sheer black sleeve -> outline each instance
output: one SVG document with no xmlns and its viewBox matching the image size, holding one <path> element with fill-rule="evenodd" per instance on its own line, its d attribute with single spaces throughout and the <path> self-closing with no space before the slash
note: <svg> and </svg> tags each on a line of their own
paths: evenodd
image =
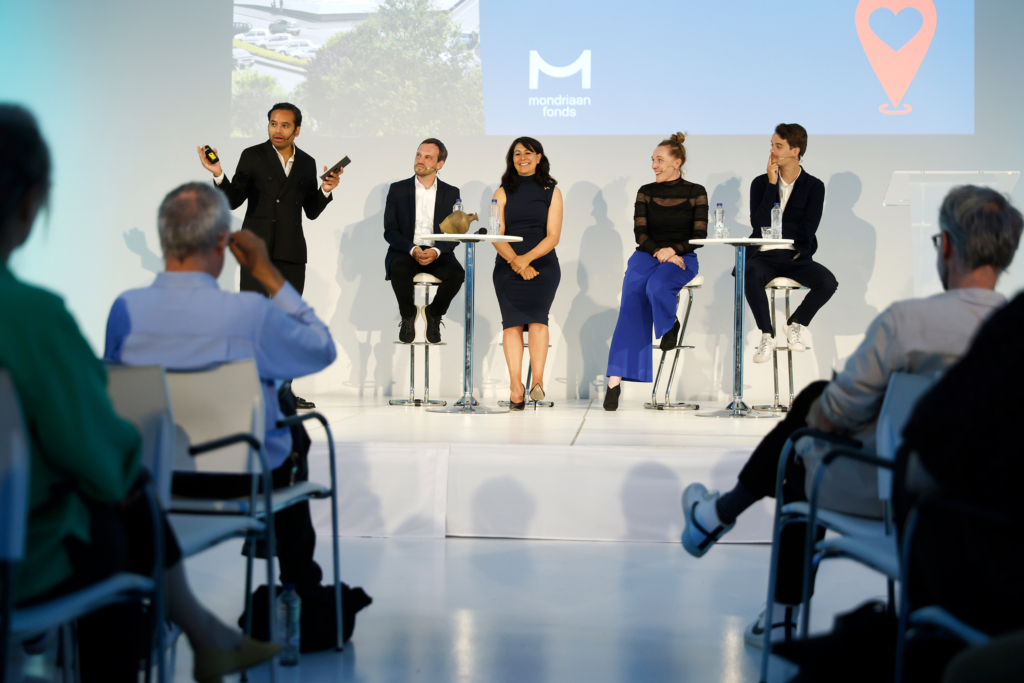
<svg viewBox="0 0 1024 683">
<path fill-rule="evenodd" d="M 695 191 L 700 191 L 689 199 L 693 212 L 693 226 L 691 239 L 707 239 L 707 233 L 709 206 L 706 191 L 700 186 L 694 186 Z M 691 245 L 689 239 L 673 245 L 674 250 L 680 256 L 694 251 L 703 245 Z"/>
<path fill-rule="evenodd" d="M 658 245 L 650 236 L 648 228 L 648 205 L 650 201 L 650 197 L 644 193 L 642 189 L 637 196 L 634 213 L 634 233 L 637 244 L 640 250 L 652 255 L 659 249 Z"/>
</svg>

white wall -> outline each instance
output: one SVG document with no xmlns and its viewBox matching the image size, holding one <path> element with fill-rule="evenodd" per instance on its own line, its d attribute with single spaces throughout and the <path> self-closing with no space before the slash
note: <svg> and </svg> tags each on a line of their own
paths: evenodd
<svg viewBox="0 0 1024 683">
<path fill-rule="evenodd" d="M 0 5 L 0 25 L 19 25 L 17 39 L 0 43 L 0 60 L 8 66 L 0 86 L 0 100 L 26 102 L 41 118 L 57 163 L 51 214 L 12 263 L 19 275 L 62 293 L 96 350 L 101 351 L 106 312 L 121 289 L 148 284 L 159 264 L 154 214 L 161 197 L 178 183 L 208 177 L 195 158 L 195 144 L 216 145 L 230 168 L 250 141 L 227 137 L 230 77 L 221 40 L 203 38 L 231 20 L 231 4 L 194 0 L 166 3 L 119 0 L 87 5 L 44 0 Z M 870 320 L 892 301 L 912 295 L 909 207 L 885 208 L 880 204 L 893 170 L 1022 170 L 1024 143 L 1016 116 L 1024 107 L 1024 75 L 1017 32 L 1024 23 L 1024 4 L 1013 0 L 978 0 L 976 7 L 976 133 L 972 136 L 818 136 L 811 130 L 804 169 L 826 182 L 826 202 L 816 259 L 834 270 L 840 289 L 811 325 L 812 351 L 796 360 L 797 385 L 822 377 L 854 347 Z M 325 164 L 347 154 L 353 159 L 331 205 L 317 221 L 305 223 L 309 254 L 305 296 L 329 324 L 339 347 L 338 362 L 318 376 L 297 382 L 300 393 L 334 392 L 382 396 L 407 392 L 408 355 L 397 345 L 397 307 L 383 273 L 382 204 L 389 183 L 410 175 L 417 138 L 335 139 L 304 132 L 297 144 Z M 555 137 L 543 139 L 565 199 L 563 237 L 558 249 L 563 278 L 551 312 L 553 345 L 548 364 L 547 391 L 556 398 L 593 396 L 603 376 L 625 262 L 632 251 L 632 205 L 637 188 L 651 179 L 647 158 L 658 139 L 642 137 Z M 706 285 L 698 291 L 686 339 L 698 348 L 686 357 L 680 395 L 705 400 L 723 398 L 731 387 L 732 251 L 711 247 L 698 251 Z M 691 136 L 685 177 L 706 186 L 711 203 L 723 202 L 730 229 L 746 229 L 749 182 L 764 170 L 770 125 L 762 136 Z M 446 138 L 451 155 L 441 177 L 459 187 L 469 210 L 485 209 L 501 175 L 508 138 Z M 480 247 L 477 278 L 477 396 L 489 399 L 507 396 L 507 375 L 500 349 L 500 316 L 490 279 L 494 250 Z M 458 296 L 447 317 L 434 392 L 453 398 L 461 387 L 462 296 Z M 771 367 L 747 364 L 747 398 L 760 403 L 771 395 Z M 725 106 L 755 106 L 724 83 L 689 83 Z M 1008 295 L 1024 287 L 1024 267 L 1017 265 L 1005 276 L 1000 288 Z M 642 399 L 650 385 L 629 386 L 626 399 Z M 1017 206 L 1024 205 L 1024 186 L 1012 193 Z M 950 83 L 950 97 L 971 96 Z M 748 313 L 748 344 L 757 336 Z"/>
</svg>

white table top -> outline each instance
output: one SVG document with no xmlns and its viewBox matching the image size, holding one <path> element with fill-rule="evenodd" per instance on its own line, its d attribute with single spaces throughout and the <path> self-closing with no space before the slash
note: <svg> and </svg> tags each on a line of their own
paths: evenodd
<svg viewBox="0 0 1024 683">
<path fill-rule="evenodd" d="M 436 241 L 467 242 L 521 242 L 523 238 L 517 236 L 497 235 L 475 234 L 470 233 L 462 234 L 452 234 L 443 233 L 431 235 L 429 239 Z"/>
<path fill-rule="evenodd" d="M 693 239 L 689 241 L 691 244 L 704 245 L 712 245 L 721 244 L 733 246 L 751 246 L 774 245 L 790 245 L 794 244 L 794 240 L 790 239 L 773 239 L 761 238 L 735 237 L 720 239 Z"/>
</svg>

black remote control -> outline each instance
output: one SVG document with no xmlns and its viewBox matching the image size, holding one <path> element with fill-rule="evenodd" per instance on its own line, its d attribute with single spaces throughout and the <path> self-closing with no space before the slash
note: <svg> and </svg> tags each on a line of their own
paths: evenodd
<svg viewBox="0 0 1024 683">
<path fill-rule="evenodd" d="M 204 152 L 209 161 L 213 164 L 219 163 L 220 159 L 210 146 L 206 144 Z"/>
</svg>

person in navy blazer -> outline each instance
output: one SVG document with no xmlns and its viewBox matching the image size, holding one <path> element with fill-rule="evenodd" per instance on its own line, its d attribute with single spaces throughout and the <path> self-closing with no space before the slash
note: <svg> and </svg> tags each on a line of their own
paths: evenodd
<svg viewBox="0 0 1024 683">
<path fill-rule="evenodd" d="M 825 193 L 825 187 L 822 181 L 803 170 L 801 163 L 807 144 L 807 132 L 800 124 L 778 124 L 772 137 L 767 172 L 752 180 L 750 196 L 751 237 L 761 238 L 761 228 L 771 226 L 771 211 L 777 203 L 782 210 L 782 237 L 794 241 L 793 245 L 748 247 L 745 275 L 745 296 L 762 336 L 753 360 L 762 364 L 770 359 L 774 343 L 771 315 L 765 287 L 771 280 L 780 277 L 793 279 L 810 290 L 801 304 L 786 321 L 786 333 L 789 349 L 800 352 L 806 348 L 801 339 L 802 328 L 810 324 L 817 311 L 832 297 L 838 286 L 835 276 L 824 266 L 811 259 L 817 248 L 816 233 L 822 216 Z"/>
<path fill-rule="evenodd" d="M 438 179 L 437 175 L 445 163 L 448 153 L 443 143 L 434 137 L 419 144 L 414 163 L 415 176 L 391 184 L 386 201 L 384 220 L 384 236 L 389 246 L 385 261 L 385 279 L 390 281 L 399 305 L 400 321 L 399 340 L 406 343 L 414 342 L 416 310 L 413 277 L 420 273 L 428 273 L 441 280 L 431 303 L 423 309 L 426 325 L 426 340 L 430 343 L 439 343 L 441 319 L 464 282 L 465 272 L 454 253 L 457 242 L 436 242 L 428 238 L 430 234 L 441 234 L 440 223 L 452 213 L 459 196 L 459 189 Z"/>
<path fill-rule="evenodd" d="M 199 147 L 201 163 L 214 175 L 215 184 L 227 197 L 232 210 L 247 202 L 242 228 L 251 230 L 263 239 L 273 262 L 300 295 L 303 291 L 307 251 L 302 225 L 302 212 L 311 220 L 315 220 L 332 200 L 331 192 L 337 185 L 341 171 L 331 174 L 319 187 L 316 163 L 312 157 L 295 146 L 294 139 L 300 135 L 302 115 L 298 108 L 288 103 L 278 103 L 268 113 L 268 141 L 243 150 L 233 178 L 227 183 L 219 161 L 213 165 Z M 240 290 L 266 293 L 261 284 L 243 269 Z"/>
</svg>

